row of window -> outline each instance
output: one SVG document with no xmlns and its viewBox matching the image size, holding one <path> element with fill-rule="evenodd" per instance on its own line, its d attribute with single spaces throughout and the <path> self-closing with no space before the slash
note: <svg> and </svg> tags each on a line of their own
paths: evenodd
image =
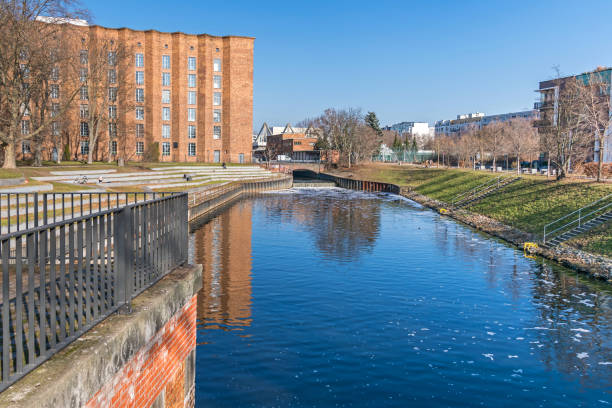
<svg viewBox="0 0 612 408">
<path fill-rule="evenodd" d="M 135 68 L 144 68 L 144 55 L 141 53 L 135 53 Z M 162 69 L 171 69 L 171 60 L 170 55 L 162 55 Z M 196 61 L 196 57 L 188 57 L 188 70 L 192 71 L 196 70 L 197 66 Z M 215 58 L 213 61 L 213 72 L 221 72 L 221 59 Z"/>
<path fill-rule="evenodd" d="M 88 122 L 80 122 L 80 137 L 89 137 L 89 126 Z M 117 137 L 117 124 L 111 121 L 108 125 L 109 137 Z M 170 125 L 163 124 L 162 127 L 162 137 L 167 139 L 171 137 L 171 129 Z M 144 124 L 136 124 L 135 133 L 136 137 L 140 138 L 144 137 Z M 196 127 L 192 125 L 188 125 L 188 139 L 196 139 Z M 221 126 L 213 126 L 213 139 L 221 139 Z M 27 135 L 30 131 L 30 125 L 29 121 L 22 121 L 22 134 Z M 58 131 L 57 123 L 53 121 L 52 128 L 54 132 Z"/>
<path fill-rule="evenodd" d="M 81 155 L 89 155 L 89 141 L 80 141 L 80 151 Z M 170 156 L 171 150 L 171 146 L 170 142 L 162 142 L 162 156 Z M 187 155 L 192 157 L 196 156 L 196 143 L 188 143 Z M 109 144 L 109 151 L 110 155 L 117 155 L 117 141 L 112 140 Z M 31 153 L 30 142 L 25 140 L 22 144 L 22 153 L 27 154 Z M 138 141 L 136 144 L 136 154 L 140 155 L 144 154 L 144 142 Z M 214 150 L 214 162 L 220 162 L 220 150 Z M 244 154 L 239 154 L 239 162 L 244 163 Z"/>
</svg>

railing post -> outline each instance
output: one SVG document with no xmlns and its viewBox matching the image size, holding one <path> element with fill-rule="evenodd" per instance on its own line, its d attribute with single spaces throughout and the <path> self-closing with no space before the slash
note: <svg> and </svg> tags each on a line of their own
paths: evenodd
<svg viewBox="0 0 612 408">
<path fill-rule="evenodd" d="M 583 209 L 579 209 L 578 218 L 578 224 L 580 225 L 578 225 L 580 228 L 581 224 L 581 210 Z"/>
<path fill-rule="evenodd" d="M 132 247 L 133 235 L 132 226 L 131 207 L 127 205 L 116 213 L 115 230 L 115 245 L 116 281 L 116 301 L 120 308 L 120 312 L 126 314 L 131 313 L 131 300 L 133 288 L 132 281 L 133 274 L 132 267 Z"/>
</svg>

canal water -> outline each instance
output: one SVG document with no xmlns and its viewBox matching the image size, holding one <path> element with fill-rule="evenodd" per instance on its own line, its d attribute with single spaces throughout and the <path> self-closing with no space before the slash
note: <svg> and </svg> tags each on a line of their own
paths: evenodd
<svg viewBox="0 0 612 408">
<path fill-rule="evenodd" d="M 203 289 L 199 292 L 196 377 L 196 405 L 204 407 L 420 407 L 603 407 L 612 406 L 612 291 L 608 287 L 541 260 L 526 258 L 522 252 L 398 196 L 361 193 L 338 189 L 299 189 L 241 199 L 199 228 L 191 237 L 191 258 L 204 266 Z"/>
</svg>

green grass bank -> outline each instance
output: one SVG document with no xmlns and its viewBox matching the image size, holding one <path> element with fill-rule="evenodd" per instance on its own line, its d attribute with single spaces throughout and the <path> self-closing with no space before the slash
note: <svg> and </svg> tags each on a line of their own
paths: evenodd
<svg viewBox="0 0 612 408">
<path fill-rule="evenodd" d="M 558 182 L 541 176 L 524 176 L 520 180 L 489 196 L 465 208 L 489 217 L 526 232 L 541 235 L 545 225 L 600 198 L 612 193 L 612 184 L 567 180 Z M 343 176 L 351 175 L 356 179 L 385 182 L 411 187 L 413 191 L 437 200 L 450 203 L 455 197 L 499 176 L 499 174 L 458 169 L 421 168 L 410 166 L 382 165 L 367 165 L 336 173 Z M 580 249 L 612 257 L 612 222 L 603 225 L 575 238 L 567 243 Z"/>
</svg>

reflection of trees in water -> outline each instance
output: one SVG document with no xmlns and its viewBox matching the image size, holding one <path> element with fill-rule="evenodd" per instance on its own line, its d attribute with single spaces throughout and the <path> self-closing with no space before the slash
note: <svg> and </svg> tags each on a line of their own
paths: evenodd
<svg viewBox="0 0 612 408">
<path fill-rule="evenodd" d="M 348 260 L 357 258 L 364 251 L 368 252 L 372 250 L 379 234 L 380 224 L 380 206 L 384 204 L 380 200 L 359 198 L 357 194 L 352 194 L 350 198 L 330 197 L 323 195 L 283 195 L 266 197 L 265 201 L 266 209 L 266 216 L 269 222 L 286 222 L 297 223 L 311 233 L 316 246 L 322 254 L 340 260 Z"/>
<path fill-rule="evenodd" d="M 203 284 L 198 296 L 198 326 L 202 328 L 230 330 L 251 325 L 251 224 L 252 204 L 251 200 L 242 200 L 235 203 L 225 211 L 202 226 L 194 232 L 195 238 L 194 258 L 196 263 L 203 264 Z"/>
<path fill-rule="evenodd" d="M 559 271 L 545 264 L 538 266 L 538 279 L 534 279 L 533 292 L 533 302 L 537 308 L 539 315 L 534 327 L 547 328 L 551 330 L 538 330 L 538 340 L 544 347 L 535 347 L 542 356 L 542 360 L 549 369 L 556 369 L 570 376 L 579 378 L 581 384 L 586 387 L 609 387 L 612 383 L 612 365 L 598 364 L 612 361 L 612 298 L 610 293 L 599 290 L 595 285 L 583 282 L 576 277 Z M 589 357 L 578 358 L 581 353 L 587 353 Z"/>
</svg>

